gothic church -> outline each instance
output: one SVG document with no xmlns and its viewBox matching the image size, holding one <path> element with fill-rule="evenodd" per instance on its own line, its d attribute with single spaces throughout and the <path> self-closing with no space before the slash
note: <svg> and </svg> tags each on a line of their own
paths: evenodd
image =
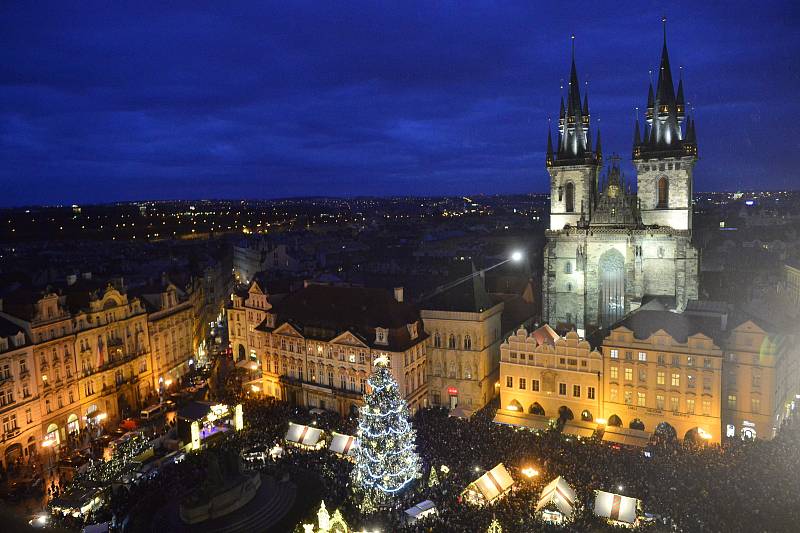
<svg viewBox="0 0 800 533">
<path fill-rule="evenodd" d="M 566 105 L 562 96 L 556 147 L 548 131 L 546 165 L 551 179 L 550 229 L 546 231 L 543 282 L 543 318 L 546 322 L 576 328 L 581 335 L 610 325 L 637 308 L 649 297 L 660 297 L 680 312 L 688 301 L 698 297 L 698 254 L 691 241 L 692 221 L 693 168 L 698 156 L 694 122 L 686 114 L 682 78 L 678 84 L 676 95 L 669 61 L 665 31 L 656 91 L 650 83 L 645 125 L 642 129 L 636 118 L 632 156 L 637 175 L 635 192 L 621 171 L 618 158 L 613 158 L 602 174 L 603 161 L 599 129 L 593 146 L 588 94 L 581 97 L 573 50 Z"/>
</svg>

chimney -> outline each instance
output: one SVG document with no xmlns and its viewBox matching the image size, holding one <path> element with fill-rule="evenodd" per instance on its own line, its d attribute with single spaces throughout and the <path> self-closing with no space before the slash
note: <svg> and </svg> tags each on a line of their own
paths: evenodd
<svg viewBox="0 0 800 533">
<path fill-rule="evenodd" d="M 397 302 L 402 303 L 404 299 L 404 291 L 403 287 L 395 287 L 394 290 L 394 297 Z"/>
<path fill-rule="evenodd" d="M 76 283 L 77 279 L 77 275 L 75 274 L 71 274 L 67 275 L 66 280 L 68 286 L 71 286 Z"/>
</svg>

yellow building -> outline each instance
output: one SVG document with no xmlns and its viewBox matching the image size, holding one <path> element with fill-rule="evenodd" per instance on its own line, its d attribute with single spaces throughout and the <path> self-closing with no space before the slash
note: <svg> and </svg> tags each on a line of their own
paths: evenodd
<svg viewBox="0 0 800 533">
<path fill-rule="evenodd" d="M 435 406 L 444 406 L 453 411 L 469 414 L 483 406 L 495 396 L 499 370 L 499 361 L 504 303 L 498 298 L 492 298 L 485 290 L 482 276 L 476 276 L 472 283 L 463 283 L 444 292 L 421 302 L 421 315 L 429 336 L 427 341 L 428 363 L 428 388 L 429 402 Z"/>
<path fill-rule="evenodd" d="M 148 312 L 147 320 L 149 333 L 152 383 L 154 390 L 164 393 L 184 375 L 190 371 L 191 367 L 195 363 L 193 346 L 194 328 L 194 310 L 188 297 L 173 284 L 163 279 L 160 284 L 142 288 L 139 292 Z"/>
<path fill-rule="evenodd" d="M 599 377 L 603 370 L 601 354 L 591 348 L 590 343 L 580 338 L 574 331 L 561 338 L 547 324 L 530 333 L 522 327 L 501 345 L 500 376 L 500 393 L 501 405 L 496 421 L 515 420 L 517 424 L 537 427 L 531 422 L 544 417 L 566 421 L 575 420 L 591 422 L 600 415 L 601 381 Z"/>
<path fill-rule="evenodd" d="M 80 402 L 78 386 L 78 373 L 76 362 L 74 326 L 64 298 L 51 290 L 39 295 L 30 295 L 30 299 L 20 302 L 15 317 L 22 318 L 33 342 L 35 383 L 36 391 L 31 392 L 39 397 L 40 424 L 43 441 L 48 441 L 48 445 L 53 446 L 67 442 L 70 436 L 76 435 L 80 428 Z"/>
<path fill-rule="evenodd" d="M 81 415 L 89 426 L 105 419 L 114 422 L 126 416 L 136 416 L 141 405 L 153 399 L 155 395 L 149 361 L 150 345 L 146 310 L 138 298 L 130 299 L 122 287 L 109 284 L 103 288 L 88 290 L 84 287 L 67 287 L 67 301 L 71 308 L 75 327 L 75 347 L 80 372 L 79 393 Z"/>
<path fill-rule="evenodd" d="M 717 443 L 721 441 L 722 351 L 715 341 L 721 334 L 721 324 L 718 318 L 671 312 L 653 300 L 617 324 L 603 342 L 603 396 L 602 415 L 610 426 L 621 426 L 683 439 L 687 437 Z"/>
<path fill-rule="evenodd" d="M 800 393 L 796 388 L 789 391 L 777 386 L 778 368 L 782 363 L 790 363 L 788 350 L 794 348 L 794 343 L 780 343 L 778 335 L 769 332 L 752 320 L 745 320 L 731 330 L 724 342 L 725 357 L 724 366 L 723 420 L 725 434 L 730 437 L 737 437 L 771 439 L 775 434 L 782 416 L 783 405 L 792 403 L 795 393 Z M 779 373 L 784 380 L 792 376 L 793 372 L 788 371 Z"/>
<path fill-rule="evenodd" d="M 41 428 L 38 397 L 35 393 L 37 389 L 33 372 L 34 362 L 32 345 L 22 326 L 4 317 L 0 317 L 0 419 L 2 423 L 2 433 L 0 433 L 0 464 L 7 468 L 18 459 L 27 460 L 31 455 L 35 455 L 41 438 Z"/>
</svg>

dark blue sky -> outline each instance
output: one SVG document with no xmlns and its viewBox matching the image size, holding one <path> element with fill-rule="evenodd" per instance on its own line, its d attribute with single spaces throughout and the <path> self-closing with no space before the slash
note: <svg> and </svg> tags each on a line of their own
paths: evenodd
<svg viewBox="0 0 800 533">
<path fill-rule="evenodd" d="M 101 202 L 118 200 L 177 198 L 257 198 L 310 195 L 466 194 L 544 191 L 548 185 L 543 159 L 548 116 L 557 116 L 560 80 L 569 74 L 569 35 L 575 32 L 579 77 L 589 81 L 592 121 L 600 120 L 605 154 L 615 151 L 630 159 L 634 106 L 645 106 L 649 69 L 657 68 L 661 45 L 661 15 L 666 13 L 672 67 L 683 65 L 687 98 L 695 108 L 701 160 L 696 169 L 696 190 L 799 187 L 796 159 L 800 144 L 800 50 L 799 11 L 793 2 L 617 2 L 331 1 L 192 2 L 2 2 L 0 14 L 0 205 Z"/>
</svg>

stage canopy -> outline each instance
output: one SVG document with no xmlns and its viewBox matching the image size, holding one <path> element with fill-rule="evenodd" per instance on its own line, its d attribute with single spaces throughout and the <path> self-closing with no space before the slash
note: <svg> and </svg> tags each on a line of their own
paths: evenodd
<svg viewBox="0 0 800 533">
<path fill-rule="evenodd" d="M 543 489 L 539 500 L 536 507 L 536 511 L 538 512 L 553 503 L 563 515 L 567 517 L 571 517 L 576 503 L 576 495 L 574 491 L 566 481 L 560 476 L 552 481 Z"/>
<path fill-rule="evenodd" d="M 464 494 L 475 503 L 479 503 L 482 500 L 489 504 L 506 493 L 512 486 L 514 482 L 504 465 L 500 463 L 492 469 L 488 471 L 477 480 L 468 486 Z"/>
<path fill-rule="evenodd" d="M 639 501 L 635 498 L 627 497 L 615 494 L 597 490 L 595 500 L 594 511 L 597 516 L 604 517 L 614 521 L 618 521 L 632 524 L 636 522 L 637 518 L 637 509 Z"/>
<path fill-rule="evenodd" d="M 322 430 L 303 425 L 301 425 L 290 422 L 288 430 L 285 437 L 286 441 L 298 445 L 312 448 L 318 445 L 322 434 Z"/>
<path fill-rule="evenodd" d="M 406 519 L 409 524 L 427 516 L 436 514 L 437 512 L 436 508 L 433 502 L 429 500 L 425 500 L 410 508 L 405 511 Z"/>
<path fill-rule="evenodd" d="M 335 432 L 333 432 L 333 437 L 330 445 L 329 450 L 335 453 L 347 456 L 354 454 L 356 449 L 358 446 L 358 442 L 355 437 Z"/>
<path fill-rule="evenodd" d="M 651 433 L 645 431 L 634 429 L 611 426 L 606 426 L 602 440 L 606 442 L 611 442 L 629 446 L 641 447 L 644 448 L 649 444 Z"/>
</svg>

